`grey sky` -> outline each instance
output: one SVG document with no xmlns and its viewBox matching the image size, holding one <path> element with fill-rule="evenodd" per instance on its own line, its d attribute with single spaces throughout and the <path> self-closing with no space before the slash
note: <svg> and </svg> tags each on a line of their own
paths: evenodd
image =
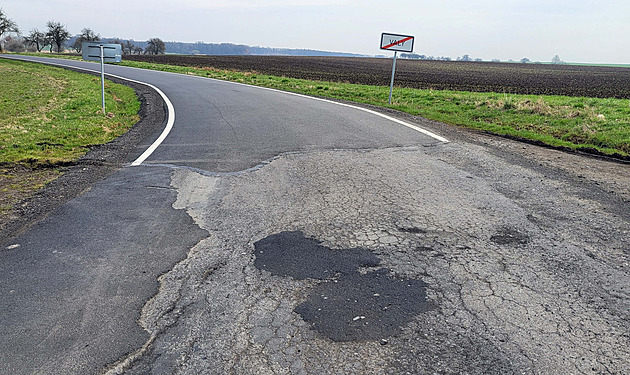
<svg viewBox="0 0 630 375">
<path fill-rule="evenodd" d="M 342 0 L 304 0 L 299 2 L 286 0 L 217 0 L 213 1 L 195 0 L 2 0 L 0 6 L 24 33 L 34 27 L 44 30 L 46 21 L 55 20 L 65 23 L 72 34 L 79 33 L 82 28 L 89 27 L 104 36 L 145 40 L 157 36 L 166 41 L 202 41 L 216 43 L 225 42 L 272 47 L 301 48 L 369 54 L 392 54 L 379 50 L 380 32 L 387 32 L 416 35 L 414 53 L 454 58 L 466 54 L 485 59 L 518 60 L 525 56 L 534 61 L 549 61 L 557 53 L 564 61 L 587 62 L 630 63 L 630 1 L 612 0 L 589 1 L 581 0 L 476 1 L 472 0 L 421 1 L 399 0 L 376 1 Z"/>
</svg>

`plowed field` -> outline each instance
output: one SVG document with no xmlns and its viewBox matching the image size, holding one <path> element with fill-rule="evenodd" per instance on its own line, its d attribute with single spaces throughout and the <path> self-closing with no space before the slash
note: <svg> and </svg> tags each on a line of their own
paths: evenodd
<svg viewBox="0 0 630 375">
<path fill-rule="evenodd" d="M 562 65 L 476 62 L 454 62 L 407 60 L 398 59 L 395 86 L 411 88 L 524 94 L 581 96 L 607 98 L 630 98 L 630 68 Z M 372 85 L 389 85 L 392 65 L 391 59 L 373 58 L 304 57 L 286 56 L 238 56 L 126 55 L 124 59 L 129 60 L 184 66 L 203 67 L 243 71 L 252 71 L 264 74 L 314 80 L 345 82 Z"/>
</svg>

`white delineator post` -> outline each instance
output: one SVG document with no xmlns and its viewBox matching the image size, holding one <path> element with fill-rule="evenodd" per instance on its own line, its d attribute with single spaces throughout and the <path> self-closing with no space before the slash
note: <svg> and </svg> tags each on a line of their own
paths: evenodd
<svg viewBox="0 0 630 375">
<path fill-rule="evenodd" d="M 406 52 L 413 52 L 414 36 L 386 33 L 382 33 L 381 38 L 381 42 L 380 49 L 394 51 L 394 55 L 389 97 L 388 104 L 391 105 L 392 100 L 393 86 L 395 74 L 397 55 L 397 51 Z"/>
</svg>

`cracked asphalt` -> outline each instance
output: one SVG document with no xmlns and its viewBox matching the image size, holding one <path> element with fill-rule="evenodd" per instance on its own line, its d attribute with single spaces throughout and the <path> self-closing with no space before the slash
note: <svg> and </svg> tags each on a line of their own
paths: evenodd
<svg viewBox="0 0 630 375">
<path fill-rule="evenodd" d="M 15 374 L 80 373 L 147 374 L 626 374 L 630 365 L 630 164 L 552 150 L 458 129 L 399 113 L 387 113 L 441 134 L 452 142 L 444 144 L 376 117 L 285 94 L 190 77 L 107 66 L 108 72 L 154 83 L 176 99 L 175 131 L 141 167 L 121 166 L 141 153 L 158 134 L 150 125 L 125 146 L 127 150 L 99 181 L 80 189 L 57 208 L 2 245 L 0 255 L 0 372 Z M 71 175 L 62 184 L 72 185 Z"/>
<path fill-rule="evenodd" d="M 502 374 L 622 374 L 630 368 L 629 317 L 630 306 L 628 190 L 612 181 L 580 183 L 584 179 L 540 162 L 524 152 L 528 149 L 583 162 L 585 168 L 607 167 L 625 179 L 630 172 L 628 166 L 550 151 L 502 140 L 489 140 L 519 149 L 522 155 L 511 161 L 487 151 L 491 144 L 449 144 L 432 147 L 407 147 L 376 150 L 320 151 L 284 155 L 254 171 L 227 176 L 182 169 L 173 172 L 170 185 L 178 191 L 174 208 L 185 210 L 209 236 L 192 248 L 186 259 L 160 278 L 160 292 L 143 307 L 140 324 L 152 335 L 145 348 L 117 365 L 110 373 L 360 374 L 431 374 L 435 373 Z M 343 266 L 328 275 L 291 275 L 291 271 L 270 271 L 256 265 L 256 244 L 282 232 L 300 231 L 305 238 L 340 253 L 350 249 L 366 249 L 380 260 L 356 268 L 364 274 L 380 269 L 398 280 L 420 280 L 425 287 L 427 308 L 417 312 L 399 327 L 370 337 L 339 340 L 329 338 L 301 316 L 298 308 L 306 302 L 330 310 L 332 306 L 310 295 L 343 278 Z M 322 319 L 335 319 L 337 326 L 363 323 L 377 312 L 367 303 L 364 311 L 352 311 L 347 317 L 321 311 Z M 292 263 L 304 264 L 305 272 L 321 266 L 296 253 Z"/>
</svg>

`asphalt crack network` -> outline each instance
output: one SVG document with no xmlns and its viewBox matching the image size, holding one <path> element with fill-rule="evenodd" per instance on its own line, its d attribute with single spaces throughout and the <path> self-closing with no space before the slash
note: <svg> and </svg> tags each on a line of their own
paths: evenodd
<svg viewBox="0 0 630 375">
<path fill-rule="evenodd" d="M 241 174 L 212 176 L 185 169 L 174 170 L 171 184 L 179 194 L 173 207 L 183 209 L 211 236 L 197 244 L 181 263 L 160 278 L 160 291 L 143 309 L 141 323 L 152 335 L 142 354 L 126 361 L 125 373 L 349 374 L 464 373 L 476 374 L 545 373 L 621 373 L 630 366 L 630 346 L 628 253 L 627 220 L 602 208 L 601 197 L 589 198 L 567 179 L 544 176 L 538 169 L 507 162 L 475 145 L 463 150 L 456 143 L 432 148 L 413 148 L 360 151 L 327 151 L 285 154 L 257 169 Z M 344 330 L 344 326 L 372 323 L 369 312 L 385 307 L 376 300 L 387 292 L 375 289 L 382 284 L 388 290 L 411 284 L 413 305 L 384 331 Z M 328 314 L 336 308 L 341 315 Z"/>
</svg>

